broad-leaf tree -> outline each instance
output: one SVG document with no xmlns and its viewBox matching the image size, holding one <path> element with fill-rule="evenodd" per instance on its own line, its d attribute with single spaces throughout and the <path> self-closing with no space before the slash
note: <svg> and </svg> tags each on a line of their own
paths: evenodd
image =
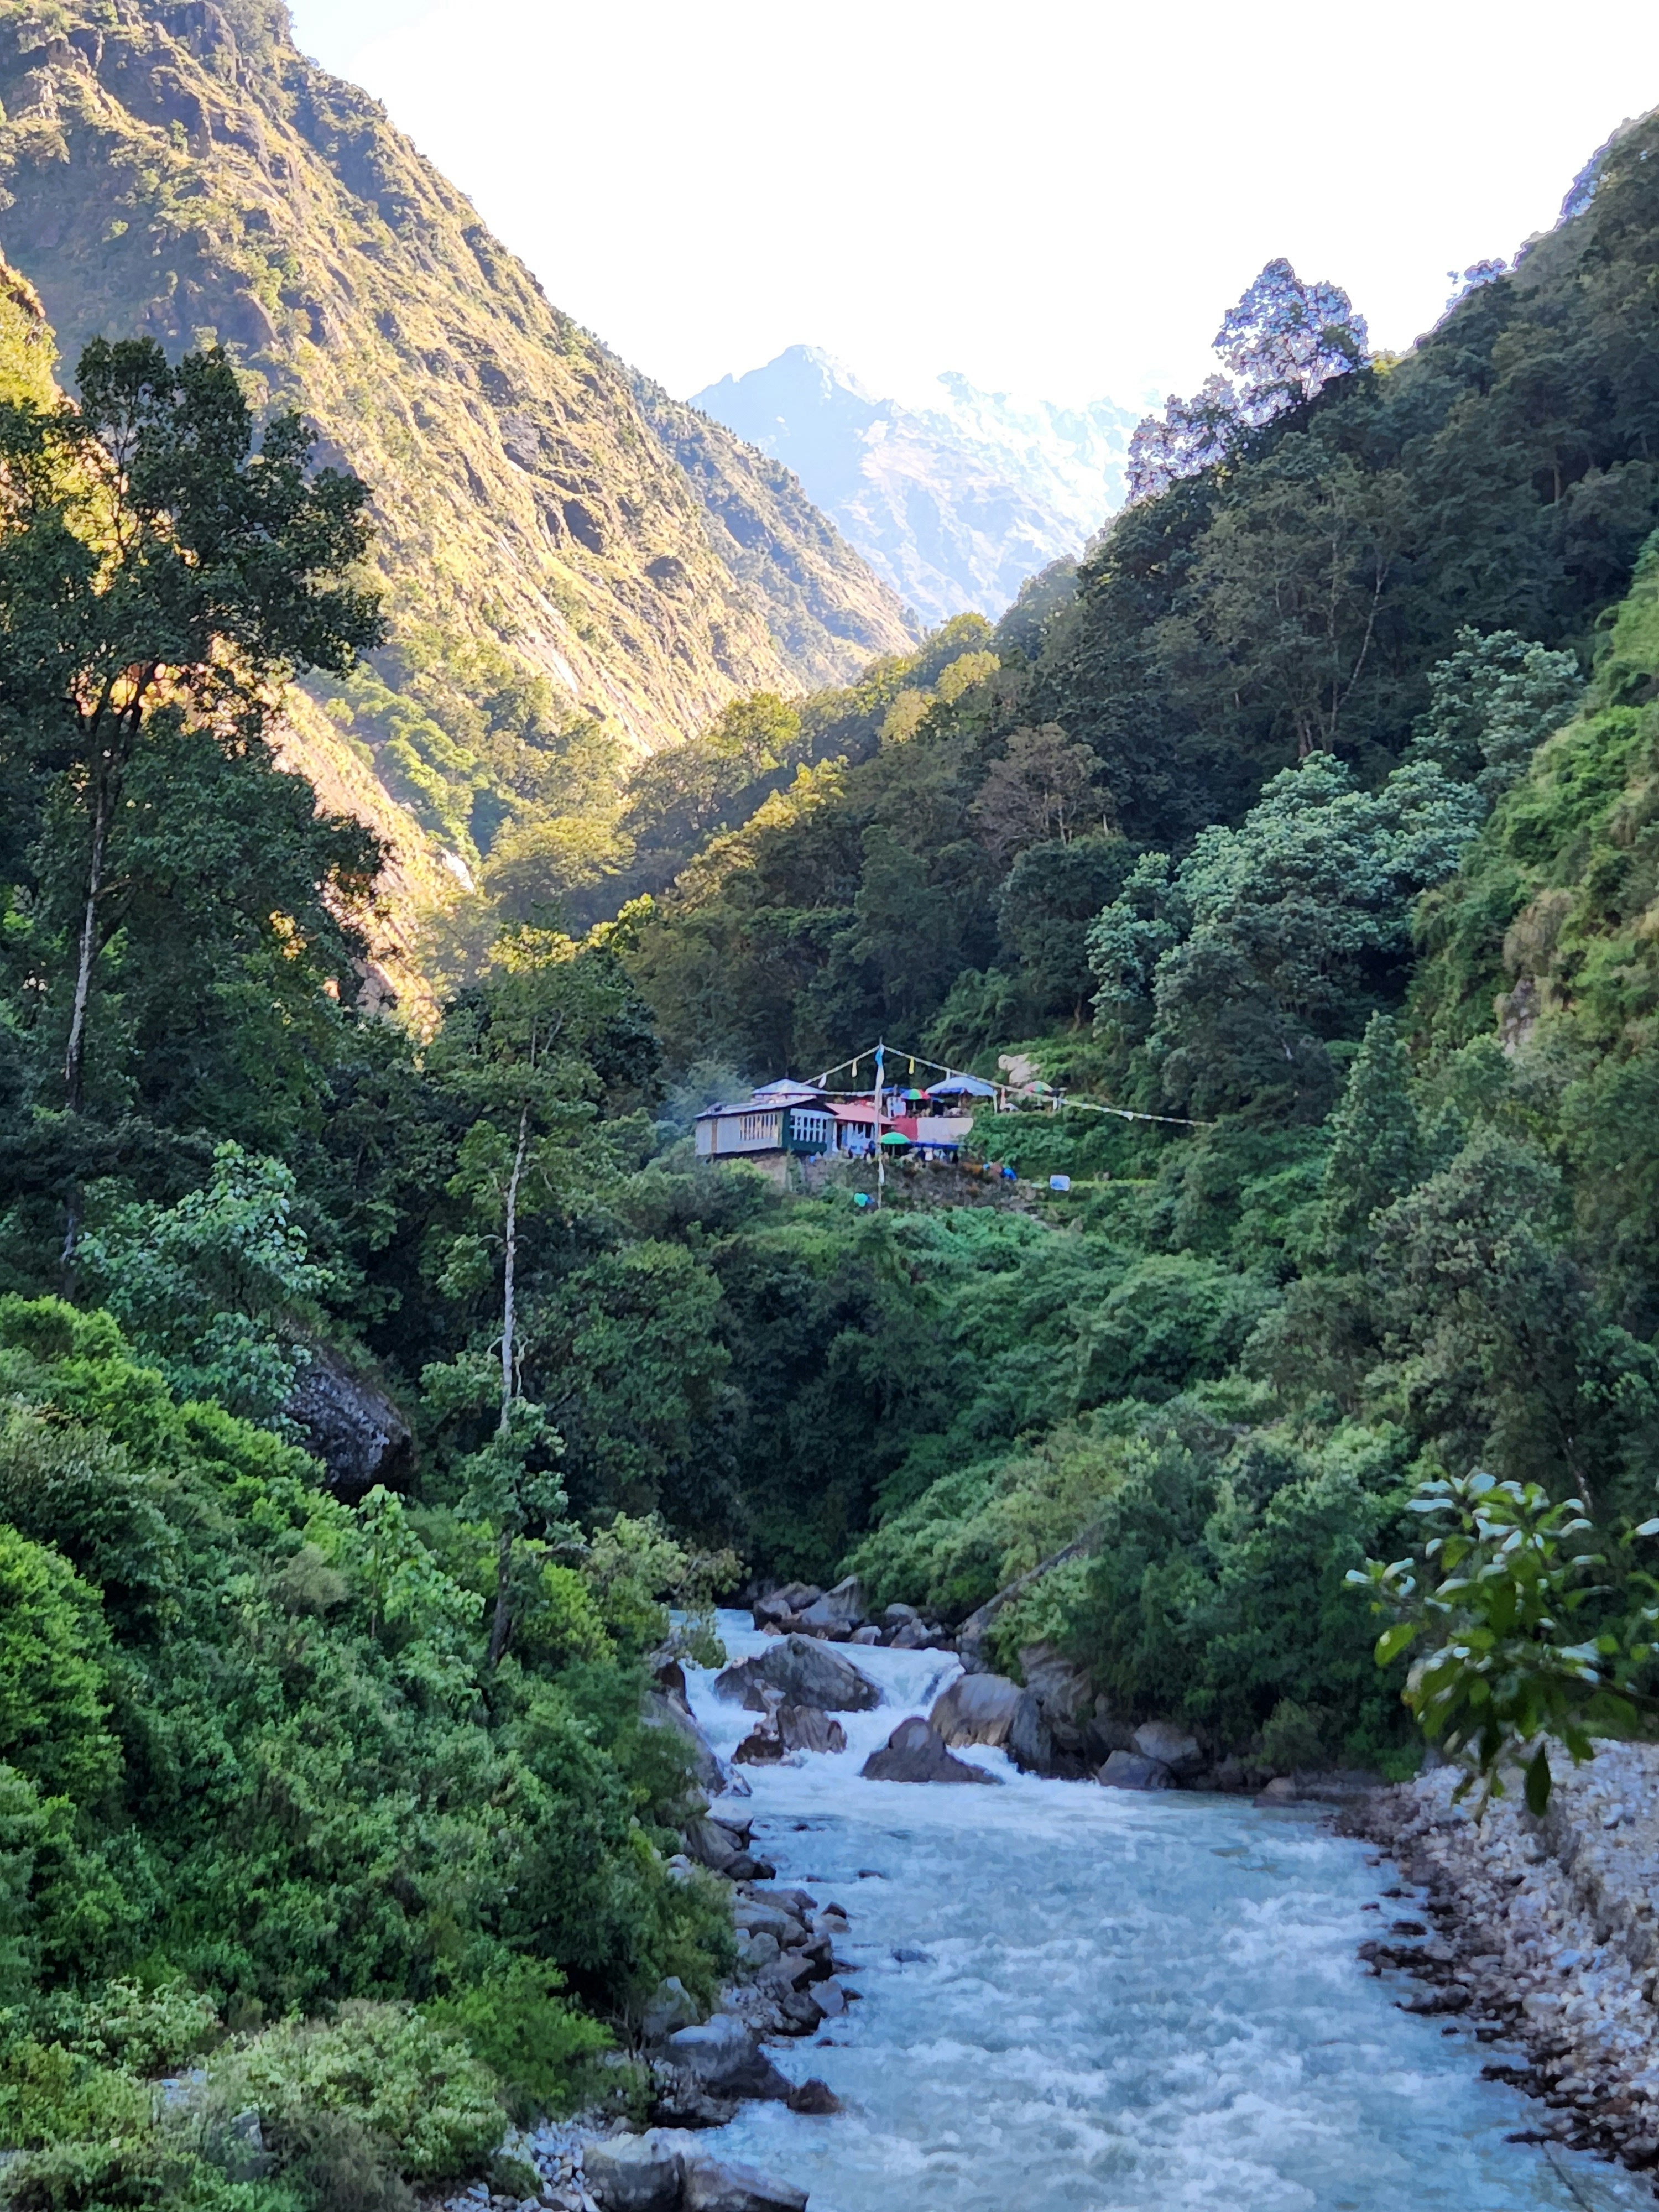
<svg viewBox="0 0 1659 2212">
<path fill-rule="evenodd" d="M 352 574 L 368 542 L 367 488 L 349 473 L 313 468 L 311 434 L 297 415 L 278 415 L 259 434 L 229 361 L 218 348 L 171 363 L 152 342 L 97 342 L 79 362 L 80 403 L 17 400 L 0 407 L 0 748 L 27 781 L 53 859 L 45 873 L 76 882 L 61 972 L 45 980 L 62 1044 L 62 1103 L 73 1115 L 86 1104 L 89 1015 L 102 956 L 118 927 L 123 894 L 122 842 L 129 830 L 149 830 L 170 796 L 165 764 L 150 778 L 140 808 L 137 783 L 148 761 L 210 745 L 233 759 L 258 748 L 284 680 L 306 667 L 343 672 L 381 635 L 376 600 Z"/>
</svg>

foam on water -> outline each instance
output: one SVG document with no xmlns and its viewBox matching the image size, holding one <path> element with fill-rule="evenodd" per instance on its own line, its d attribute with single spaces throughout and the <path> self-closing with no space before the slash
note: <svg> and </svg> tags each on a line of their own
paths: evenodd
<svg viewBox="0 0 1659 2212">
<path fill-rule="evenodd" d="M 1364 1847 L 1329 1836 L 1308 1813 L 1182 1792 L 1144 1796 L 1019 1775 L 999 1752 L 965 1753 L 1002 1778 L 1000 1789 L 865 1783 L 858 1767 L 908 1712 L 924 1711 L 958 1668 L 945 1655 L 850 1648 L 846 1655 L 882 1685 L 884 1703 L 872 1714 L 842 1716 L 849 1750 L 747 1769 L 757 1835 L 779 1877 L 848 1909 L 854 1932 L 839 1948 L 864 1998 L 815 2038 L 773 2046 L 787 2073 L 826 2079 L 848 2108 L 835 2118 L 799 2118 L 773 2104 L 748 2107 L 710 2143 L 809 2187 L 813 2212 L 1521 2212 L 1521 2209 L 1652 2207 L 1642 2181 L 1587 2158 L 1504 2142 L 1505 2133 L 1536 2124 L 1540 2110 L 1516 2092 L 1478 2078 L 1487 2048 L 1396 2008 L 1408 1985 L 1364 1973 L 1354 1948 L 1379 1922 L 1360 1908 L 1379 1892 Z M 687 1668 L 693 1710 L 726 1757 L 755 1717 L 713 1696 L 713 1674 Z M 743 1613 L 720 1621 L 732 1657 L 766 1648 Z M 926 1962 L 898 1962 L 896 1948 L 924 1951 Z"/>
</svg>

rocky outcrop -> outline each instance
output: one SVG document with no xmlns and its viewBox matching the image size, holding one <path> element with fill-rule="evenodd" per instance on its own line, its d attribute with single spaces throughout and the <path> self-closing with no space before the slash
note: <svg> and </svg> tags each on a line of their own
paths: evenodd
<svg viewBox="0 0 1659 2212">
<path fill-rule="evenodd" d="M 283 1407 L 283 1413 L 302 1431 L 307 1448 L 325 1468 L 329 1489 L 344 1503 L 356 1504 L 377 1485 L 396 1492 L 407 1489 L 413 1473 L 414 1455 L 412 1431 L 388 1395 L 372 1382 L 351 1373 L 331 1352 L 314 1346 Z"/>
<path fill-rule="evenodd" d="M 808 2193 L 741 2164 L 714 2159 L 689 2130 L 657 2127 L 641 2136 L 612 2137 L 586 2145 L 584 2156 L 584 2182 L 588 2194 L 602 2212 L 805 2212 Z"/>
<path fill-rule="evenodd" d="M 887 1645 L 902 1649 L 954 1648 L 953 1638 L 936 1622 L 908 1605 L 890 1604 L 877 1618 L 869 1614 L 865 1589 L 856 1576 L 848 1576 L 828 1592 L 809 1583 L 793 1583 L 767 1592 L 752 1601 L 753 1620 L 757 1629 L 785 1635 L 805 1635 L 830 1641 Z"/>
<path fill-rule="evenodd" d="M 1208 1760 L 1196 1736 L 1172 1722 L 1155 1719 L 1141 1724 L 1133 1730 L 1133 1749 L 1146 1759 L 1163 1764 L 1177 1781 L 1193 1779 L 1206 1767 Z"/>
<path fill-rule="evenodd" d="M 1053 1771 L 1054 1746 L 1037 1696 L 1006 1678 L 983 1674 L 963 1675 L 941 1695 L 933 1708 L 929 1722 L 948 1747 L 977 1744 L 1006 1748 L 1017 1765 L 1029 1771 L 1048 1773 Z"/>
<path fill-rule="evenodd" d="M 368 682 L 320 686 L 380 781 L 394 821 L 415 819 L 471 871 L 486 859 L 487 825 L 565 819 L 538 799 L 536 763 L 592 720 L 631 757 L 698 732 L 736 696 L 849 683 L 874 655 L 911 648 L 915 629 L 903 605 L 807 500 L 787 470 L 648 385 L 561 310 L 373 100 L 306 58 L 276 6 L 63 0 L 47 24 L 24 9 L 0 23 L 0 241 L 40 289 L 70 368 L 98 334 L 154 337 L 173 356 L 204 338 L 227 343 L 264 407 L 297 407 L 320 431 L 322 463 L 350 465 L 373 489 L 375 531 L 368 558 L 385 591 L 392 642 Z M 149 204 L 213 210 L 204 222 L 135 217 L 132 180 Z"/>
<path fill-rule="evenodd" d="M 866 1600 L 862 1584 L 856 1576 L 850 1576 L 809 1604 L 799 1615 L 799 1627 L 805 1633 L 848 1637 L 866 1619 Z"/>
<path fill-rule="evenodd" d="M 1008 1604 L 1056 1568 L 1093 1550 L 1099 1532 L 1093 1527 L 1000 1589 L 962 1623 L 956 1634 L 956 1644 L 968 1673 L 986 1671 L 985 1642 L 1001 1612 Z"/>
<path fill-rule="evenodd" d="M 882 1700 L 879 1688 L 851 1662 L 812 1638 L 793 1634 L 781 1639 L 764 1652 L 729 1667 L 715 1679 L 715 1694 L 757 1711 L 769 1711 L 768 1691 L 775 1692 L 786 1703 L 829 1711 L 872 1710 Z"/>
<path fill-rule="evenodd" d="M 955 1758 L 937 1730 L 916 1715 L 902 1722 L 890 1737 L 886 1746 L 869 1757 L 860 1771 L 864 1779 L 910 1783 L 993 1784 L 999 1778 L 981 1768 Z"/>
<path fill-rule="evenodd" d="M 665 2042 L 665 2057 L 668 2063 L 714 2098 L 731 2100 L 787 2099 L 792 2086 L 765 2054 L 753 2030 L 729 2014 L 717 2014 L 710 2021 L 675 2031 Z"/>
<path fill-rule="evenodd" d="M 727 1786 L 728 1774 L 691 1712 L 685 1693 L 684 1672 L 676 1662 L 670 1662 L 659 1668 L 653 1686 L 644 1692 L 640 1717 L 646 1726 L 665 1729 L 678 1741 L 686 1755 L 689 1771 L 697 1787 L 710 1797 L 720 1795 Z"/>
<path fill-rule="evenodd" d="M 1098 1780 L 1106 1786 L 1133 1790 L 1161 1790 L 1175 1787 L 1175 1778 L 1169 1767 L 1158 1760 L 1133 1751 L 1119 1749 L 1112 1751 L 1099 1772 Z"/>
</svg>

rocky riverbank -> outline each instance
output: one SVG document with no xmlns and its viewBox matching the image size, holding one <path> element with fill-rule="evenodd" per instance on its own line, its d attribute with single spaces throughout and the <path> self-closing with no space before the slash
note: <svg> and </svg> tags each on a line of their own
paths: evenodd
<svg viewBox="0 0 1659 2212">
<path fill-rule="evenodd" d="M 1361 1948 L 1373 1972 L 1408 1974 L 1416 1986 L 1401 2000 L 1410 2011 L 1445 2016 L 1492 2045 L 1519 2045 L 1518 2056 L 1495 2050 L 1487 2074 L 1518 2085 L 1540 2100 L 1533 2139 L 1596 2151 L 1641 2171 L 1659 2169 L 1659 1747 L 1607 1743 L 1583 1769 L 1557 1761 L 1552 1805 L 1541 1820 L 1528 1814 L 1518 1793 L 1492 1804 L 1480 1822 L 1452 1801 L 1456 1773 L 1444 1767 L 1397 1788 L 1376 1791 L 1337 1814 L 1340 1830 L 1375 1842 L 1397 1863 L 1402 1884 L 1387 1897 L 1377 1935 Z"/>
</svg>

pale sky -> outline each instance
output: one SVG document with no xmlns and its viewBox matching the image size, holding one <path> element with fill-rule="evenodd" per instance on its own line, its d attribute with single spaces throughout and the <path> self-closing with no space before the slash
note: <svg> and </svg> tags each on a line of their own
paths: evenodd
<svg viewBox="0 0 1659 2212">
<path fill-rule="evenodd" d="M 1603 0 L 1566 12 L 1553 0 L 1404 0 L 1279 11 L 1186 0 L 291 0 L 298 42 L 321 63 L 369 88 L 537 274 L 552 300 L 681 396 L 804 341 L 838 354 L 879 390 L 904 396 L 946 368 L 984 386 L 1071 402 L 1109 395 L 1130 406 L 1202 380 L 1219 317 L 1267 258 L 1287 254 L 1303 276 L 1343 283 L 1382 346 L 1401 347 L 1442 312 L 1449 270 L 1499 254 L 1553 222 L 1571 176 L 1620 120 L 1659 103 L 1659 9 L 1651 0 Z"/>
</svg>

